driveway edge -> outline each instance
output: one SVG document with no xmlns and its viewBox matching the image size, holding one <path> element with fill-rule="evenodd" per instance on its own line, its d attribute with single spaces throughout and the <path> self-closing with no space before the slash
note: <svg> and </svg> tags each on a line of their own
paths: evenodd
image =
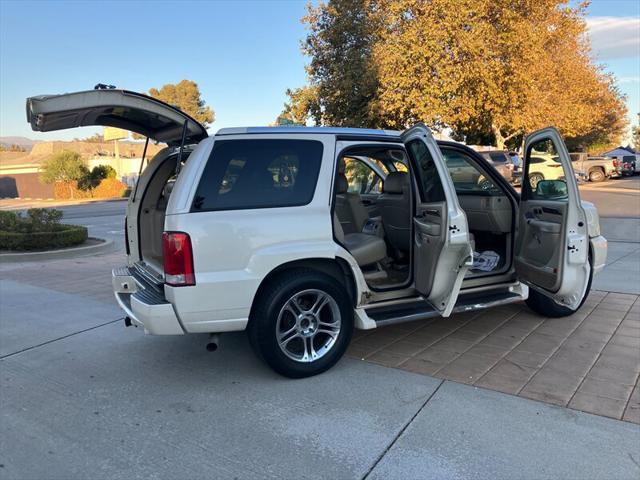
<svg viewBox="0 0 640 480">
<path fill-rule="evenodd" d="M 88 237 L 88 238 L 101 241 L 101 243 L 96 245 L 83 246 L 50 251 L 36 252 L 4 253 L 0 255 L 0 263 L 11 263 L 64 259 L 103 253 L 112 249 L 113 245 L 113 240 L 94 237 Z"/>
</svg>

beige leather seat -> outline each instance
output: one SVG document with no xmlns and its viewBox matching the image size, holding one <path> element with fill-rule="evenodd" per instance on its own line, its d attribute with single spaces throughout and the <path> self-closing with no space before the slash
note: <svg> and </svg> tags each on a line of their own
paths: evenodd
<svg viewBox="0 0 640 480">
<path fill-rule="evenodd" d="M 340 222 L 336 213 L 334 213 L 334 229 L 336 238 L 351 254 L 355 259 L 359 266 L 365 266 L 374 264 L 386 257 L 386 245 L 383 239 L 377 236 L 361 233 L 356 233 L 344 234 Z"/>
<path fill-rule="evenodd" d="M 381 214 L 384 231 L 391 246 L 405 253 L 409 251 L 411 243 L 411 216 L 409 182 L 409 175 L 405 172 L 391 172 L 384 181 L 383 186 L 383 193 L 378 197 L 377 204 Z"/>
<path fill-rule="evenodd" d="M 336 202 L 335 209 L 341 224 L 344 234 L 360 233 L 364 225 L 369 218 L 367 210 L 362 203 L 359 194 L 348 192 L 348 180 L 344 174 L 340 173 L 338 175 L 336 189 Z"/>
</svg>

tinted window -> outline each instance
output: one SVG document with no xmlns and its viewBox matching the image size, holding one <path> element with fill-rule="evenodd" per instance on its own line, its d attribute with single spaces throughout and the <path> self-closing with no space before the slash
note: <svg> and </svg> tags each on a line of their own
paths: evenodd
<svg viewBox="0 0 640 480">
<path fill-rule="evenodd" d="M 424 203 L 445 201 L 444 191 L 438 174 L 436 165 L 430 152 L 424 142 L 420 140 L 412 140 L 408 145 L 409 151 L 416 165 L 416 174 L 419 179 L 419 187 L 422 200 Z"/>
<path fill-rule="evenodd" d="M 193 211 L 263 208 L 306 205 L 312 200 L 323 153 L 323 147 L 321 142 L 305 140 L 228 140 L 215 142 L 213 150 L 203 173 L 193 204 Z"/>
<path fill-rule="evenodd" d="M 490 158 L 495 162 L 500 163 L 504 163 L 508 160 L 504 153 L 489 153 Z"/>
</svg>

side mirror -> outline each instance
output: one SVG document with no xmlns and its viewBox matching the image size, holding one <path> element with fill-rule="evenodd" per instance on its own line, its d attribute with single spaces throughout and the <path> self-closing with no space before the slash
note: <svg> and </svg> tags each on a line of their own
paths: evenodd
<svg viewBox="0 0 640 480">
<path fill-rule="evenodd" d="M 534 193 L 536 198 L 543 199 L 563 199 L 568 197 L 568 191 L 566 182 L 563 180 L 540 180 L 537 185 Z"/>
</svg>

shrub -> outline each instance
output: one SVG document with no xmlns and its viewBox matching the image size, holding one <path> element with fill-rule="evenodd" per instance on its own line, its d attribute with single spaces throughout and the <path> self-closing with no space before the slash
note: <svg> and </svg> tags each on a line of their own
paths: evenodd
<svg viewBox="0 0 640 480">
<path fill-rule="evenodd" d="M 0 231 L 15 231 L 20 217 L 18 214 L 12 211 L 0 211 Z"/>
<path fill-rule="evenodd" d="M 70 225 L 58 225 L 55 231 L 45 232 L 32 232 L 28 233 L 0 231 L 0 250 L 24 251 L 35 250 L 44 250 L 69 247 L 81 244 L 86 241 L 88 234 L 87 230 L 84 226 Z"/>
<path fill-rule="evenodd" d="M 56 154 L 45 161 L 42 166 L 42 170 L 40 176 L 40 180 L 44 183 L 50 184 L 60 182 L 70 184 L 75 181 L 79 181 L 87 175 L 88 170 L 84 163 L 80 154 L 73 151 L 65 150 Z M 73 199 L 73 191 L 70 187 L 69 192 Z"/>
<path fill-rule="evenodd" d="M 59 183 L 54 186 L 54 197 L 57 199 L 66 199 L 109 198 L 122 197 L 127 188 L 125 184 L 114 178 L 108 178 L 101 181 L 98 186 L 90 190 L 82 190 L 74 184 Z M 73 191 L 73 195 L 70 194 L 70 186 Z"/>
<path fill-rule="evenodd" d="M 95 166 L 91 172 L 92 177 L 96 178 L 101 180 L 111 178 L 116 178 L 117 174 L 116 170 L 112 166 L 108 165 L 99 165 Z"/>
<path fill-rule="evenodd" d="M 82 226 L 59 224 L 64 212 L 53 209 L 29 209 L 26 216 L 13 212 L 0 212 L 0 250 L 32 250 L 62 248 L 77 245 L 86 241 L 88 234 L 87 229 Z"/>
</svg>

